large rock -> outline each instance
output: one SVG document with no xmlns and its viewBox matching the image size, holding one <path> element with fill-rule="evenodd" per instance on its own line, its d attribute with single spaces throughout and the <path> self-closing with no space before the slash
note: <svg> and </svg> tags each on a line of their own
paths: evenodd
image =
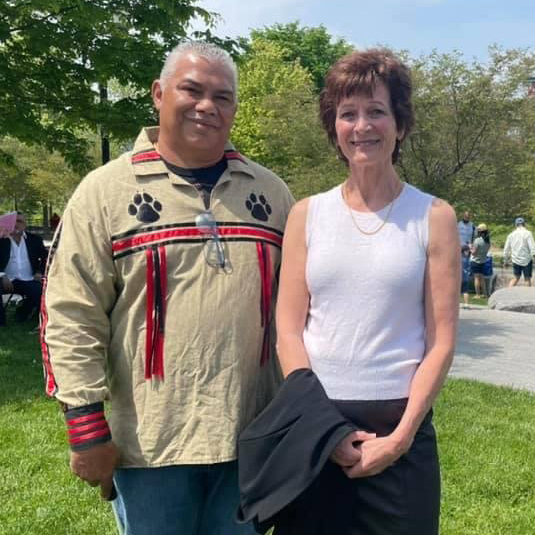
<svg viewBox="0 0 535 535">
<path fill-rule="evenodd" d="M 491 295 L 488 301 L 488 305 L 491 309 L 530 313 L 535 314 L 535 287 L 514 287 L 510 288 L 503 288 L 498 290 Z"/>
</svg>

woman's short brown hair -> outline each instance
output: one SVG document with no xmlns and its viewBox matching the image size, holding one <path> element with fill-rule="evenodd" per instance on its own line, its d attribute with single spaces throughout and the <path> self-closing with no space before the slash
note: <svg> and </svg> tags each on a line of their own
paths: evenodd
<svg viewBox="0 0 535 535">
<path fill-rule="evenodd" d="M 412 91 L 412 85 L 409 69 L 390 50 L 381 48 L 362 51 L 356 51 L 341 58 L 331 67 L 326 77 L 325 86 L 320 95 L 320 119 L 327 133 L 329 140 L 336 148 L 341 158 L 347 163 L 347 159 L 341 152 L 337 144 L 335 125 L 337 107 L 341 100 L 356 94 L 364 94 L 371 97 L 378 82 L 382 82 L 389 91 L 392 109 L 395 119 L 397 130 L 403 132 L 403 138 L 397 141 L 392 156 L 392 162 L 397 163 L 401 143 L 409 133 L 414 123 L 414 113 L 411 99 Z"/>
</svg>

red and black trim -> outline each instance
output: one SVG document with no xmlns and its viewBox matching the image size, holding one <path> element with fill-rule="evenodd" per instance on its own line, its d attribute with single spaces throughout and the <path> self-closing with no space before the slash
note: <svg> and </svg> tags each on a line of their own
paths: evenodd
<svg viewBox="0 0 535 535">
<path fill-rule="evenodd" d="M 151 148 L 147 150 L 138 152 L 136 154 L 132 155 L 131 160 L 132 164 L 137 164 L 141 163 L 157 161 L 162 160 L 161 155 L 155 150 Z"/>
<path fill-rule="evenodd" d="M 40 307 L 40 342 L 42 355 L 46 394 L 51 397 L 54 397 L 58 389 L 53 372 L 50 360 L 50 355 L 49 348 L 45 341 L 45 337 L 48 321 L 48 316 L 46 306 L 46 296 L 48 273 L 54 256 L 57 249 L 62 229 L 62 221 L 61 221 L 55 234 L 51 245 L 49 251 L 45 273 L 42 279 L 42 293 Z"/>
<path fill-rule="evenodd" d="M 195 225 L 190 223 L 184 224 L 168 225 L 161 227 L 155 227 L 136 230 L 112 238 L 112 246 L 113 256 L 115 260 L 136 252 L 152 247 L 178 243 L 198 243 L 208 240 L 209 236 Z M 282 232 L 262 225 L 251 224 L 221 223 L 217 222 L 220 241 L 241 241 L 264 242 L 280 248 L 282 244 Z"/>
<path fill-rule="evenodd" d="M 112 439 L 111 432 L 105 417 L 103 402 L 97 402 L 89 405 L 77 408 L 69 409 L 65 411 L 65 419 L 67 426 L 68 437 L 70 446 L 73 451 L 79 451 L 88 449 L 95 445 L 107 442 Z"/>
<path fill-rule="evenodd" d="M 147 162 L 158 161 L 162 160 L 161 155 L 155 150 L 153 148 L 138 152 L 131 157 L 132 164 L 137 164 Z M 247 165 L 247 163 L 243 156 L 238 152 L 234 150 L 225 150 L 224 155 L 225 159 L 230 160 L 238 160 Z"/>
<path fill-rule="evenodd" d="M 224 157 L 228 160 L 238 160 L 242 162 L 243 163 L 247 164 L 247 163 L 243 156 L 238 152 L 234 150 L 225 150 L 224 155 Z"/>
<path fill-rule="evenodd" d="M 147 248 L 146 253 L 146 346 L 145 379 L 152 379 L 153 376 L 163 380 L 164 376 L 163 352 L 164 346 L 165 320 L 167 285 L 167 270 L 166 251 L 164 246 Z"/>
<path fill-rule="evenodd" d="M 260 302 L 261 320 L 261 325 L 264 330 L 260 365 L 263 366 L 270 359 L 270 336 L 271 314 L 272 288 L 272 266 L 269 245 L 263 242 L 257 242 L 257 249 L 258 259 L 261 281 L 261 298 Z"/>
</svg>

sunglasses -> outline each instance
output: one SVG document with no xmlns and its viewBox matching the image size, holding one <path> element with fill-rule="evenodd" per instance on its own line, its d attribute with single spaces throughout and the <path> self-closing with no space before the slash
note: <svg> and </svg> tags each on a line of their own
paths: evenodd
<svg viewBox="0 0 535 535">
<path fill-rule="evenodd" d="M 205 259 L 208 265 L 215 268 L 219 268 L 228 271 L 230 267 L 229 263 L 226 257 L 224 247 L 219 235 L 217 224 L 214 216 L 212 212 L 208 210 L 201 213 L 195 219 L 195 225 L 204 236 L 209 236 L 204 245 L 204 251 Z"/>
</svg>

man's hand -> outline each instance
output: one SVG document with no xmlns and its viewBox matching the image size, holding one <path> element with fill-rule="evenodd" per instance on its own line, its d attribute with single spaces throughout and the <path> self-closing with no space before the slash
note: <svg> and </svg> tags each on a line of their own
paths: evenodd
<svg viewBox="0 0 535 535">
<path fill-rule="evenodd" d="M 37 272 L 34 275 L 34 280 L 39 281 L 37 282 L 41 282 L 42 280 L 43 275 L 41 273 Z"/>
<path fill-rule="evenodd" d="M 12 293 L 14 292 L 14 288 L 12 283 L 8 277 L 4 275 L 0 280 L 1 283 L 4 291 L 4 293 Z"/>
<path fill-rule="evenodd" d="M 380 473 L 395 462 L 409 449 L 410 445 L 403 445 L 391 435 L 384 437 L 376 438 L 364 441 L 359 447 L 361 456 L 359 460 L 352 466 L 345 466 L 344 471 L 349 478 L 356 478 L 372 476 Z"/>
<path fill-rule="evenodd" d="M 342 441 L 339 442 L 339 443 L 331 454 L 331 460 L 343 468 L 346 467 L 350 467 L 356 464 L 361 459 L 360 443 L 364 441 L 372 439 L 376 437 L 375 433 L 370 433 L 363 431 L 356 431 L 346 436 Z"/>
<path fill-rule="evenodd" d="M 119 451 L 112 441 L 96 445 L 87 450 L 71 451 L 70 466 L 73 473 L 93 487 L 100 485 L 102 498 L 108 499 L 112 491 L 113 485 L 112 477 L 115 469 L 119 462 L 120 455 Z"/>
</svg>

